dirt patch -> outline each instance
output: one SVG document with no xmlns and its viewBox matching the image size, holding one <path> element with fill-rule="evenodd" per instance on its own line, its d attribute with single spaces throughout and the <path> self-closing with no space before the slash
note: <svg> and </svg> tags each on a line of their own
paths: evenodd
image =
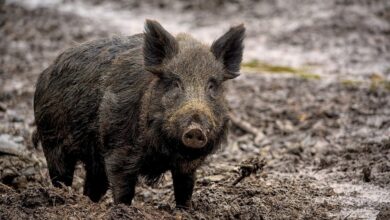
<svg viewBox="0 0 390 220">
<path fill-rule="evenodd" d="M 71 189 L 60 190 L 55 188 L 38 186 L 30 187 L 18 193 L 18 192 L 4 185 L 0 185 L 0 190 L 3 194 L 0 198 L 0 206 L 1 210 L 0 215 L 0 219 L 57 219 L 60 215 L 62 219 L 85 219 L 89 218 L 98 219 L 152 219 L 160 218 L 165 219 L 169 217 L 170 215 L 164 211 L 159 210 L 152 207 L 146 206 L 139 208 L 135 206 L 130 207 L 123 205 L 108 205 L 103 203 L 97 204 L 92 202 L 87 198 L 75 192 Z"/>
<path fill-rule="evenodd" d="M 49 219 L 58 218 L 58 216 L 62 216 L 66 218 L 73 216 L 77 216 L 81 218 L 91 217 L 99 213 L 95 212 L 99 210 L 97 205 L 90 202 L 85 198 L 73 193 L 51 188 L 44 188 L 39 186 L 31 187 L 21 192 L 20 193 L 3 185 L 1 187 L 2 195 L 0 200 L 1 206 L 0 218 L 5 219 L 25 219 L 30 218 Z M 68 209 L 63 207 L 69 207 Z"/>
<path fill-rule="evenodd" d="M 209 218 L 213 219 L 217 218 L 228 219 L 284 219 L 288 218 L 301 219 L 309 219 L 314 218 L 319 219 L 330 218 L 332 214 L 337 213 L 339 209 L 337 204 L 325 202 L 324 198 L 328 198 L 335 195 L 331 188 L 317 188 L 310 179 L 300 178 L 291 179 L 290 177 L 277 176 L 274 176 L 263 179 L 259 178 L 254 178 L 237 187 L 229 186 L 229 184 L 212 184 L 201 188 L 201 190 L 196 192 L 194 202 L 194 209 L 199 211 L 194 213 L 197 218 Z M 321 198 L 321 202 L 315 201 Z"/>
</svg>

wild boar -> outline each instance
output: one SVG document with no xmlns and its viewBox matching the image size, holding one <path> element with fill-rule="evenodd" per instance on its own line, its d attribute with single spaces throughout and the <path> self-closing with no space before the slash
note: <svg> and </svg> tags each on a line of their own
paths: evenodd
<svg viewBox="0 0 390 220">
<path fill-rule="evenodd" d="M 34 100 L 34 113 L 37 126 L 35 140 L 41 142 L 47 162 L 51 180 L 54 186 L 71 185 L 76 162 L 81 161 L 85 164 L 86 174 L 84 193 L 93 201 L 98 201 L 111 185 L 115 203 L 131 204 L 139 177 L 143 177 L 147 183 L 155 183 L 164 172 L 168 171 L 172 172 L 175 199 L 177 207 L 190 207 L 196 171 L 208 155 L 214 152 L 226 139 L 229 119 L 228 108 L 224 93 L 224 81 L 238 77 L 243 53 L 245 29 L 243 25 L 233 27 L 209 46 L 196 40 L 188 34 L 181 33 L 175 37 L 168 32 L 156 21 L 146 20 L 144 33 L 126 37 L 117 37 L 92 41 L 67 50 L 60 55 L 38 78 Z"/>
</svg>

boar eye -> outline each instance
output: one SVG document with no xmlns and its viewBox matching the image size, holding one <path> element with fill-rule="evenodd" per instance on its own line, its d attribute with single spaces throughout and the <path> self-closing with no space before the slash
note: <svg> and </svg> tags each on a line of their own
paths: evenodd
<svg viewBox="0 0 390 220">
<path fill-rule="evenodd" d="M 181 87 L 180 83 L 178 83 L 180 82 L 176 80 L 172 82 L 172 85 L 171 85 L 173 89 L 180 89 Z"/>
<path fill-rule="evenodd" d="M 162 79 L 162 84 L 163 84 L 166 91 L 167 91 L 173 90 L 180 89 L 182 88 L 180 80 L 176 78 L 171 77 L 169 78 L 167 77 Z"/>
<path fill-rule="evenodd" d="M 211 97 L 215 97 L 215 96 L 217 92 L 217 85 L 215 81 L 214 80 L 210 80 L 212 81 L 209 81 L 207 88 L 207 91 Z"/>
</svg>

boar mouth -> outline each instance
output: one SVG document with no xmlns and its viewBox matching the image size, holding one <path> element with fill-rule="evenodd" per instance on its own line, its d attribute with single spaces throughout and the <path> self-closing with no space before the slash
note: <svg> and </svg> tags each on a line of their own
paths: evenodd
<svg viewBox="0 0 390 220">
<path fill-rule="evenodd" d="M 206 145 L 208 140 L 206 135 L 201 126 L 197 123 L 191 123 L 191 125 L 183 132 L 182 139 L 182 143 L 187 147 L 197 149 L 202 148 Z"/>
</svg>

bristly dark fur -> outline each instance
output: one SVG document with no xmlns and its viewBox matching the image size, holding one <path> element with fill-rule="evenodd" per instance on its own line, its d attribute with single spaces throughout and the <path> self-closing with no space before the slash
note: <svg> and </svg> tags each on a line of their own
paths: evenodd
<svg viewBox="0 0 390 220">
<path fill-rule="evenodd" d="M 176 41 L 174 37 L 163 28 L 157 21 L 147 20 L 145 24 L 145 35 L 143 51 L 144 55 L 144 60 L 145 66 L 151 67 L 155 67 L 161 65 L 165 59 L 169 59 L 176 55 L 178 51 L 178 46 Z"/>
<path fill-rule="evenodd" d="M 85 164 L 86 172 L 84 194 L 90 197 L 92 201 L 98 201 L 111 186 L 115 202 L 131 204 L 139 177 L 143 177 L 147 183 L 152 184 L 158 181 L 162 174 L 168 171 L 172 173 L 175 197 L 178 207 L 189 207 L 196 177 L 195 172 L 208 155 L 216 151 L 226 139 L 229 118 L 223 83 L 226 79 L 233 78 L 238 74 L 243 48 L 244 26 L 239 26 L 231 29 L 213 44 L 211 48 L 197 41 L 187 34 L 180 34 L 175 38 L 157 22 L 148 20 L 145 25 L 145 33 L 132 36 L 98 40 L 83 44 L 62 53 L 39 77 L 34 98 L 34 109 L 37 131 L 34 135 L 34 143 L 41 142 L 47 162 L 51 180 L 54 186 L 71 185 L 76 162 L 81 161 Z M 182 142 L 184 132 L 195 123 L 207 139 L 204 146 L 199 148 L 192 148 Z"/>
</svg>

